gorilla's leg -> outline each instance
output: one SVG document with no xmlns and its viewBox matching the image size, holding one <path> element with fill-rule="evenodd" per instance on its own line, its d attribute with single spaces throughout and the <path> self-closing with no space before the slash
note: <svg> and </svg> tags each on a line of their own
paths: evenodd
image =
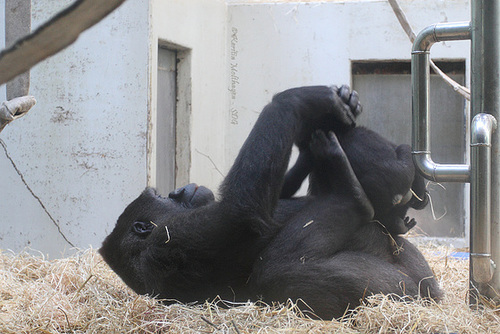
<svg viewBox="0 0 500 334">
<path fill-rule="evenodd" d="M 278 200 L 293 144 L 307 142 L 320 119 L 327 116 L 334 118 L 339 126 L 349 128 L 353 126 L 355 117 L 349 105 L 345 103 L 339 95 L 338 89 L 324 86 L 314 86 L 290 89 L 276 95 L 271 102 L 262 111 L 255 125 L 240 151 L 233 165 L 221 186 L 221 203 L 225 208 L 225 212 L 230 220 L 237 219 L 247 221 L 251 224 L 253 229 L 261 233 L 267 230 L 272 220 L 272 216 Z"/>
<path fill-rule="evenodd" d="M 355 308 L 364 297 L 377 293 L 392 294 L 404 297 L 429 298 L 437 301 L 442 297 L 442 293 L 434 276 L 425 259 L 415 246 L 403 238 L 399 237 L 392 238 L 376 223 L 372 222 L 361 227 L 346 244 L 341 251 L 330 256 L 322 252 L 316 252 L 316 257 L 304 256 L 298 259 L 276 259 L 270 264 L 264 256 L 260 262 L 265 264 L 265 268 L 258 268 L 252 277 L 264 300 L 271 301 L 302 300 L 297 304 L 306 310 L 308 305 L 315 314 L 324 319 L 342 316 L 347 309 Z M 295 244 L 293 238 L 290 243 Z"/>
<path fill-rule="evenodd" d="M 254 267 L 251 282 L 254 286 L 255 291 L 269 291 L 268 284 L 274 284 L 274 275 L 288 275 L 280 270 L 284 267 L 290 268 L 290 274 L 295 274 L 293 268 L 297 266 L 297 270 L 301 270 L 303 264 L 328 259 L 347 246 L 345 244 L 362 225 L 369 222 L 373 216 L 373 209 L 355 175 L 336 137 L 332 132 L 327 135 L 319 129 L 311 139 L 311 151 L 314 155 L 315 165 L 314 169 L 317 176 L 322 176 L 324 187 L 316 189 L 316 196 L 311 196 L 307 205 L 289 221 L 261 254 Z"/>
<path fill-rule="evenodd" d="M 305 311 L 310 310 L 315 315 L 326 320 L 340 317 L 345 314 L 348 309 L 353 309 L 358 306 L 363 298 L 379 293 L 392 294 L 403 296 L 413 296 L 418 294 L 418 288 L 412 279 L 407 276 L 396 267 L 385 261 L 373 255 L 359 252 L 341 252 L 331 257 L 316 259 L 305 259 L 301 261 L 281 263 L 276 263 L 267 269 L 259 279 L 259 287 L 263 301 L 279 301 L 284 302 L 288 300 L 297 301 L 299 306 Z"/>
<path fill-rule="evenodd" d="M 282 190 L 280 196 L 281 199 L 287 199 L 293 196 L 298 190 L 305 179 L 313 169 L 313 157 L 309 147 L 310 147 L 309 138 L 304 138 L 307 140 L 297 141 L 297 145 L 299 148 L 299 155 L 296 162 L 292 168 L 286 173 Z M 314 130 L 319 129 L 328 132 L 333 131 L 337 133 L 343 133 L 349 130 L 355 125 L 354 120 L 362 112 L 362 107 L 359 101 L 359 97 L 356 91 L 351 91 L 349 87 L 343 84 L 337 92 L 344 104 L 349 107 L 353 122 L 351 127 L 347 127 L 334 116 L 328 115 L 319 119 L 319 121 L 314 124 Z"/>
<path fill-rule="evenodd" d="M 386 262 L 394 265 L 398 270 L 409 278 L 419 287 L 419 291 L 412 296 L 419 296 L 423 298 L 430 298 L 436 300 L 440 300 L 442 293 L 432 271 L 424 257 L 418 249 L 410 242 L 403 237 L 390 235 L 387 232 L 378 222 L 371 222 L 368 224 L 363 225 L 347 244 L 346 251 L 365 253 L 370 254 Z"/>
<path fill-rule="evenodd" d="M 402 272 L 411 277 L 419 289 L 419 295 L 424 298 L 429 298 L 438 301 L 442 298 L 443 293 L 438 284 L 432 271 L 427 262 L 419 250 L 410 242 L 402 237 L 396 236 L 394 239 L 395 246 L 394 253 L 395 264 Z"/>
</svg>

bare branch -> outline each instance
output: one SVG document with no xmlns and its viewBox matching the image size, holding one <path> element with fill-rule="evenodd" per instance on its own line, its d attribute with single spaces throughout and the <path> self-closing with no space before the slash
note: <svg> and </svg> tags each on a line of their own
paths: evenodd
<svg viewBox="0 0 500 334">
<path fill-rule="evenodd" d="M 416 36 L 405 14 L 402 9 L 399 5 L 397 1 L 398 0 L 388 0 L 388 1 L 392 8 L 401 26 L 409 38 L 412 43 L 413 43 L 416 37 Z"/>
<path fill-rule="evenodd" d="M 74 42 L 82 32 L 97 23 L 123 3 L 126 0 L 77 0 L 70 6 L 62 11 L 34 32 L 17 41 L 13 46 L 0 52 L 0 85 L 25 72 L 41 61 L 54 54 L 60 51 Z"/>
</svg>

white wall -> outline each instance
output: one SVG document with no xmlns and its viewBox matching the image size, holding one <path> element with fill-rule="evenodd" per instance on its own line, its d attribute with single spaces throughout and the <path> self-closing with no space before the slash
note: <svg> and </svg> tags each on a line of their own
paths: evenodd
<svg viewBox="0 0 500 334">
<path fill-rule="evenodd" d="M 187 125 L 188 145 L 179 152 L 189 158 L 181 173 L 184 180 L 206 185 L 215 190 L 226 173 L 262 108 L 276 92 L 289 87 L 310 84 L 338 84 L 350 82 L 350 61 L 364 59 L 409 59 L 410 45 L 386 1 L 339 1 L 299 3 L 253 3 L 246 1 L 200 0 L 130 0 L 103 21 L 83 34 L 76 43 L 64 51 L 34 67 L 31 72 L 31 93 L 39 101 L 27 116 L 12 123 L 0 134 L 15 165 L 34 194 L 30 192 L 0 147 L 0 249 L 10 248 L 18 251 L 28 246 L 56 257 L 70 247 L 62 235 L 78 247 L 98 246 L 111 230 L 124 207 L 148 185 L 154 185 L 155 155 L 155 139 L 157 43 L 182 48 L 189 56 L 189 77 L 183 79 L 189 87 L 188 107 L 184 108 Z M 400 2 L 416 32 L 432 22 L 469 20 L 469 1 L 406 0 Z M 39 0 L 33 2 L 33 29 L 71 1 Z M 433 46 L 432 54 L 438 57 L 469 59 L 468 43 L 456 42 Z M 0 18 L 3 18 L 4 0 L 0 0 Z M 0 101 L 6 97 L 3 85 L 0 89 Z M 0 27 L 0 47 L 3 43 L 4 29 Z"/>
<path fill-rule="evenodd" d="M 151 80 L 152 84 L 151 101 L 156 101 L 156 83 L 157 53 L 158 43 L 183 50 L 190 55 L 190 78 L 183 79 L 190 81 L 190 90 L 191 114 L 189 121 L 191 142 L 190 151 L 191 166 L 178 166 L 184 170 L 177 171 L 182 174 L 187 167 L 189 171 L 188 180 L 202 184 L 216 190 L 226 171 L 224 162 L 226 155 L 225 148 L 225 110 L 227 110 L 226 60 L 225 55 L 226 3 L 222 0 L 153 0 L 152 4 L 151 69 Z M 154 155 L 149 162 L 151 173 L 150 185 L 154 185 L 154 172 L 155 164 Z M 154 121 L 156 109 L 155 103 L 151 103 L 152 117 L 152 126 L 151 137 L 155 137 Z M 151 152 L 154 152 L 154 140 L 151 140 Z M 184 113 L 190 111 L 183 109 L 177 111 Z"/>
<path fill-rule="evenodd" d="M 399 24 L 390 6 L 387 1 L 339 1 L 327 2 L 255 4 L 250 1 L 235 1 L 230 2 L 228 13 L 228 37 L 230 65 L 237 69 L 233 77 L 238 83 L 231 86 L 231 73 L 229 79 L 230 87 L 235 89 L 230 99 L 230 109 L 238 117 L 237 124 L 229 124 L 226 137 L 231 146 L 227 149 L 229 156 L 233 158 L 244 140 L 262 108 L 271 98 L 273 94 L 289 87 L 316 84 L 351 84 L 351 71 L 350 64 L 352 60 L 373 60 L 410 59 L 411 44 Z M 407 0 L 400 3 L 417 33 L 426 26 L 437 22 L 470 20 L 469 0 L 450 1 L 441 1 L 429 0 L 411 1 Z M 463 42 L 442 43 L 432 48 L 432 55 L 437 58 L 464 59 L 469 63 L 469 41 Z M 236 56 L 230 59 L 231 32 L 237 30 L 237 41 L 235 45 Z M 231 163 L 231 159 L 227 159 L 227 164 Z"/>
<path fill-rule="evenodd" d="M 0 221 L 0 249 L 12 249 L 18 251 L 30 247 L 56 257 L 69 252 L 70 245 L 62 235 L 77 247 L 99 247 L 105 236 L 110 232 L 123 208 L 148 185 L 155 186 L 155 141 L 157 44 L 181 47 L 189 56 L 186 103 L 190 105 L 184 109 L 187 127 L 180 137 L 190 137 L 190 141 L 182 142 L 180 155 L 189 157 L 179 172 L 181 182 L 195 181 L 216 189 L 222 178 L 225 154 L 224 147 L 224 115 L 227 95 L 225 45 L 226 5 L 224 1 L 212 0 L 129 0 L 107 18 L 86 32 L 69 48 L 36 66 L 31 71 L 31 93 L 39 101 L 28 115 L 10 125 L 0 134 L 0 138 L 6 143 L 10 155 L 33 194 L 27 188 L 5 154 L 0 149 Z M 34 29 L 72 1 L 42 0 L 33 3 L 32 16 Z M 5 100 L 5 90 L 3 85 L 0 89 L 0 99 Z M 0 0 L 1 17 L 3 17 L 4 0 Z M 1 23 L 0 38 L 3 44 L 4 29 Z"/>
<path fill-rule="evenodd" d="M 31 94 L 37 98 L 38 103 L 27 116 L 6 127 L 0 136 L 7 146 L 10 155 L 33 194 L 27 189 L 2 150 L 0 150 L 0 248 L 19 251 L 28 246 L 55 257 L 71 248 L 62 235 L 74 245 L 80 247 L 98 247 L 115 222 L 127 202 L 131 201 L 146 185 L 147 104 L 148 98 L 148 55 L 149 13 L 147 0 L 129 0 L 110 16 L 86 32 L 69 48 L 34 67 L 31 71 Z M 72 1 L 34 1 L 32 7 L 32 25 L 34 29 Z M 4 1 L 0 1 L 0 7 L 4 8 Z"/>
</svg>

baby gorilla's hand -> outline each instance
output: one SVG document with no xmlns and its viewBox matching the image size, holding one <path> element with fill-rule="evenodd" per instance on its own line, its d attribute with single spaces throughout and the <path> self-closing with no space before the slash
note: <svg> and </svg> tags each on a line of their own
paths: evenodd
<svg viewBox="0 0 500 334">
<path fill-rule="evenodd" d="M 348 166 L 349 164 L 348 160 L 335 134 L 331 131 L 327 134 L 321 130 L 316 130 L 312 135 L 309 145 L 309 149 L 313 157 L 315 165 L 317 169 L 322 169 L 326 166 L 330 167 L 339 165 L 344 166 Z"/>
</svg>

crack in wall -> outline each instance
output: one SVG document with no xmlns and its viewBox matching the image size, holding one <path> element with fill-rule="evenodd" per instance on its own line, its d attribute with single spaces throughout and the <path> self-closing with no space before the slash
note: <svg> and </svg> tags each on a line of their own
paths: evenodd
<svg viewBox="0 0 500 334">
<path fill-rule="evenodd" d="M 59 233 L 62 237 L 70 246 L 75 247 L 75 245 L 70 241 L 68 239 L 62 231 L 59 224 L 52 216 L 41 200 L 33 191 L 26 181 L 23 175 L 16 165 L 9 153 L 6 145 L 4 141 L 0 139 L 0 143 L 4 150 L 5 155 L 10 162 L 13 167 L 23 183 L 28 190 L 31 194 L 38 202 L 49 218 L 53 223 L 56 227 Z"/>
<path fill-rule="evenodd" d="M 205 157 L 211 162 L 214 167 L 215 170 L 224 178 L 225 176 L 220 170 L 215 163 L 212 158 L 208 155 L 199 151 L 198 149 L 195 149 L 196 152 L 201 155 Z"/>
</svg>

